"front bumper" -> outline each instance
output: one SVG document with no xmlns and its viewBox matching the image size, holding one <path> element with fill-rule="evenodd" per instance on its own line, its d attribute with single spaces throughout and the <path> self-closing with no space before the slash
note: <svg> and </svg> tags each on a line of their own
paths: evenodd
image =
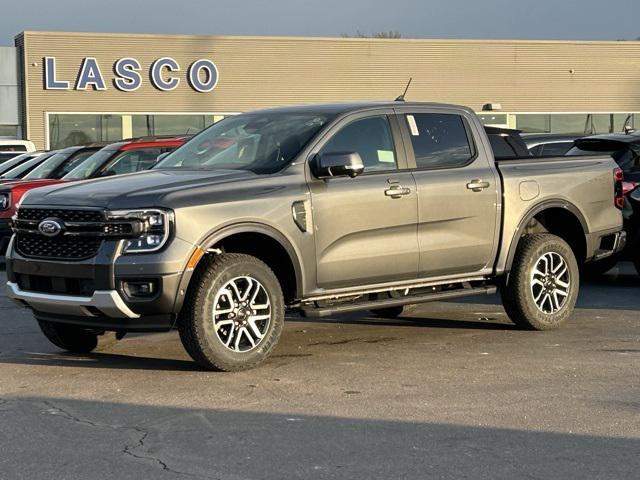
<svg viewBox="0 0 640 480">
<path fill-rule="evenodd" d="M 128 318 L 133 319 L 141 317 L 127 306 L 118 292 L 114 290 L 96 291 L 89 297 L 42 293 L 22 290 L 15 282 L 7 282 L 7 296 L 22 306 L 26 305 L 36 311 L 58 314 L 77 316 L 85 316 L 92 317 L 100 315 L 116 318 Z"/>
<path fill-rule="evenodd" d="M 193 246 L 175 237 L 166 250 L 153 254 L 119 255 L 119 242 L 105 241 L 95 257 L 87 260 L 78 261 L 45 260 L 26 258 L 18 253 L 11 242 L 7 254 L 7 296 L 23 306 L 30 308 L 38 319 L 71 324 L 105 330 L 146 331 L 165 331 L 171 329 L 180 310 L 186 287 L 183 282 L 187 276 L 183 273 L 184 265 Z M 126 282 L 148 280 L 155 282 L 157 289 L 154 294 L 147 297 L 131 297 L 126 287 Z"/>
</svg>

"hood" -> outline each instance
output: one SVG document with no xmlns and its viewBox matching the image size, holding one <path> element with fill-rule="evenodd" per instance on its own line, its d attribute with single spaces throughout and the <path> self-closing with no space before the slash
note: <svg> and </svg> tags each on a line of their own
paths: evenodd
<svg viewBox="0 0 640 480">
<path fill-rule="evenodd" d="M 212 185 L 223 185 L 257 177 L 254 173 L 246 171 L 228 170 L 207 171 L 203 170 L 168 169 L 163 171 L 159 169 L 124 175 L 90 180 L 69 182 L 64 184 L 40 188 L 27 192 L 21 205 L 74 206 L 83 206 L 102 207 L 112 209 L 123 209 L 157 207 L 173 208 L 179 204 L 188 203 L 189 199 L 198 196 L 199 192 L 205 188 L 210 191 Z"/>
<path fill-rule="evenodd" d="M 49 185 L 58 184 L 63 182 L 63 180 L 57 179 L 35 179 L 33 180 L 15 180 L 8 182 L 0 184 L 0 188 L 3 190 L 26 190 L 30 189 Z"/>
</svg>

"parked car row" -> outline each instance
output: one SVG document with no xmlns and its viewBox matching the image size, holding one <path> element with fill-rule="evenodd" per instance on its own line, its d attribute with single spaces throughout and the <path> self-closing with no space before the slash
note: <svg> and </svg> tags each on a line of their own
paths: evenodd
<svg viewBox="0 0 640 480">
<path fill-rule="evenodd" d="M 187 136 L 169 136 L 167 137 L 149 137 L 127 140 L 111 144 L 99 143 L 70 147 L 56 151 L 24 154 L 9 160 L 0 167 L 0 253 L 5 251 L 12 232 L 10 225 L 11 220 L 21 199 L 27 192 L 36 188 L 66 182 L 131 173 L 151 168 L 161 154 L 168 152 L 183 144 Z"/>
</svg>

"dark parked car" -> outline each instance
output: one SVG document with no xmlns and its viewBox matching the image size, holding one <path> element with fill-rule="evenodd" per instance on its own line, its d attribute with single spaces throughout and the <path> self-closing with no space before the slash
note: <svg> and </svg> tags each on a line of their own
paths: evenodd
<svg viewBox="0 0 640 480">
<path fill-rule="evenodd" d="M 566 154 L 574 145 L 575 140 L 582 137 L 584 135 L 556 134 L 537 134 L 522 134 L 522 138 L 527 146 L 532 155 L 540 157 L 543 156 L 561 156 Z"/>
<path fill-rule="evenodd" d="M 21 164 L 25 162 L 41 155 L 46 152 L 39 151 L 33 152 L 23 153 L 19 155 L 13 157 L 1 163 L 0 164 L 0 177 L 10 170 Z"/>
<path fill-rule="evenodd" d="M 637 272 L 640 276 L 640 188 L 637 188 L 628 195 L 628 205 L 623 211 L 625 227 L 630 234 L 629 243 L 629 247 L 627 250 L 629 257 L 634 263 Z"/>
<path fill-rule="evenodd" d="M 4 183 L 0 182 L 0 254 L 4 253 L 11 234 L 10 222 L 22 197 L 30 190 L 62 182 L 133 172 L 149 168 L 155 164 L 159 155 L 173 150 L 184 142 L 184 137 L 171 137 L 167 138 L 151 138 L 129 140 L 107 145 L 94 143 L 90 145 L 70 147 L 63 149 L 48 158 L 21 179 Z"/>
<path fill-rule="evenodd" d="M 527 157 L 531 155 L 521 135 L 521 131 L 519 130 L 485 126 L 485 131 L 488 137 L 496 160 L 511 159 L 516 158 Z"/>
<path fill-rule="evenodd" d="M 638 230 L 639 226 L 638 217 L 640 213 L 636 205 L 635 209 L 629 204 L 632 191 L 636 200 L 640 195 L 637 191 L 640 184 L 640 132 L 596 135 L 582 138 L 575 140 L 575 146 L 566 154 L 570 156 L 600 154 L 605 153 L 611 155 L 623 172 L 622 192 L 625 198 L 624 212 L 625 224 L 628 240 L 626 248 L 620 254 L 589 265 L 589 272 L 595 275 L 605 273 L 615 266 L 617 261 L 637 258 L 637 250 L 640 246 L 638 239 Z"/>
<path fill-rule="evenodd" d="M 13 166 L 9 169 L 0 174 L 0 184 L 19 179 L 21 179 L 57 152 L 53 151 L 51 152 L 45 152 L 25 160 L 21 160 L 18 164 Z"/>
</svg>

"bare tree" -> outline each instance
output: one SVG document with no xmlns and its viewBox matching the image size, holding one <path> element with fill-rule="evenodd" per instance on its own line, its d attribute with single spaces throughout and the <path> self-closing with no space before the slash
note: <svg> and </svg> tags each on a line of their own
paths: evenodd
<svg viewBox="0 0 640 480">
<path fill-rule="evenodd" d="M 375 32 L 371 34 L 368 34 L 359 30 L 357 30 L 355 34 L 351 35 L 347 33 L 342 33 L 340 37 L 347 38 L 352 38 L 350 37 L 359 38 L 369 38 L 392 39 L 398 39 L 402 38 L 402 34 L 400 32 L 393 30 L 379 32 Z"/>
</svg>

